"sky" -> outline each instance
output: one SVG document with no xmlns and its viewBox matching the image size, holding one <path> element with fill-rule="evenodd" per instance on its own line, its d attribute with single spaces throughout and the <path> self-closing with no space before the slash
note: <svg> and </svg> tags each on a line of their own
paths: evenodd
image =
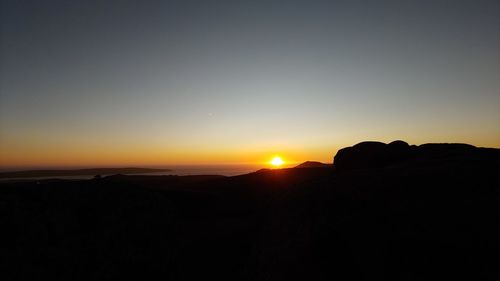
<svg viewBox="0 0 500 281">
<path fill-rule="evenodd" d="M 475 0 L 313 1 L 256 0 L 248 1 L 148 1 L 101 1 L 1 0 L 0 12 L 0 167 L 99 166 L 262 163 L 279 154 L 289 163 L 310 160 L 330 162 L 338 149 L 366 140 L 390 141 L 401 139 L 413 144 L 433 142 L 459 142 L 488 147 L 500 147 L 500 1 Z"/>
</svg>

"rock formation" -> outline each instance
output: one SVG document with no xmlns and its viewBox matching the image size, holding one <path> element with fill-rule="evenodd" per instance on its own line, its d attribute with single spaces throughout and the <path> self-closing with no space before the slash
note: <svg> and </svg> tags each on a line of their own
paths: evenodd
<svg viewBox="0 0 500 281">
<path fill-rule="evenodd" d="M 456 143 L 436 143 L 424 144 L 419 146 L 411 145 L 401 140 L 397 140 L 388 144 L 372 141 L 361 142 L 351 147 L 344 148 L 338 151 L 334 158 L 334 165 L 337 170 L 362 169 L 369 168 L 380 168 L 402 163 L 407 163 L 449 160 L 456 158 L 473 160 L 487 155 L 491 155 L 496 149 L 478 148 L 472 145 Z M 497 149 L 495 153 L 499 153 Z M 486 153 L 486 150 L 491 153 Z"/>
</svg>

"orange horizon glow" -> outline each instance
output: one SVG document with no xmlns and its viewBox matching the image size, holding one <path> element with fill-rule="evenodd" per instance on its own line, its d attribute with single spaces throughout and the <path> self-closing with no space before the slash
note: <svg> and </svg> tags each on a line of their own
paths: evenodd
<svg viewBox="0 0 500 281">
<path fill-rule="evenodd" d="M 0 150 L 0 169 L 42 167 L 156 167 L 210 165 L 246 165 L 258 168 L 265 168 L 270 166 L 270 160 L 274 154 L 265 149 L 255 148 L 250 148 L 239 150 L 224 150 L 220 149 L 205 150 L 201 149 L 197 150 L 191 149 L 182 150 L 178 149 L 167 149 L 159 147 L 152 147 L 148 149 L 129 149 L 116 147 L 112 149 L 97 149 L 92 150 L 79 148 L 61 147 L 51 149 L 42 149 L 34 147 L 14 151 Z M 286 166 L 297 164 L 309 160 L 327 161 L 332 156 L 328 152 L 309 154 L 297 149 L 291 149 L 285 154 L 289 155 L 286 161 Z M 278 166 L 284 166 L 284 162 Z"/>
<path fill-rule="evenodd" d="M 272 141 L 247 144 L 241 141 L 233 143 L 225 142 L 225 146 L 220 146 L 215 141 L 203 146 L 203 142 L 186 141 L 173 144 L 165 144 L 153 138 L 140 142 L 118 142 L 114 143 L 112 138 L 98 141 L 86 139 L 87 143 L 73 139 L 64 139 L 52 142 L 37 140 L 32 138 L 16 139 L 3 139 L 0 143 L 0 169 L 40 167 L 161 167 L 191 165 L 247 165 L 261 168 L 277 166 L 271 165 L 270 161 L 273 157 L 286 155 L 286 159 L 282 158 L 284 162 L 280 167 L 291 167 L 306 161 L 317 161 L 325 163 L 331 163 L 337 150 L 368 139 L 339 139 L 335 142 L 328 142 L 328 137 L 323 141 L 317 140 L 308 145 L 306 141 L 291 140 L 280 142 Z M 421 138 L 413 140 L 402 138 L 409 143 L 418 145 L 429 142 L 460 142 L 469 143 L 481 147 L 499 147 L 500 143 L 496 141 L 463 140 L 458 138 L 439 139 L 427 138 Z M 367 140 L 377 140 L 388 143 L 398 137 L 374 138 Z"/>
</svg>

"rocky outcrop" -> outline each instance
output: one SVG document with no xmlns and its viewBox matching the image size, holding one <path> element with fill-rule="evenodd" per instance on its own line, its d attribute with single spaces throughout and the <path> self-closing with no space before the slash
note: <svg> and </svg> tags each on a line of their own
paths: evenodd
<svg viewBox="0 0 500 281">
<path fill-rule="evenodd" d="M 372 141 L 362 142 L 350 147 L 344 148 L 338 151 L 334 158 L 334 165 L 337 170 L 359 169 L 384 167 L 406 162 L 424 161 L 447 160 L 459 157 L 462 159 L 473 159 L 485 156 L 486 149 L 473 146 L 468 144 L 450 143 L 435 143 L 425 144 L 418 146 L 409 144 L 401 140 L 397 140 L 388 144 Z M 488 149 L 488 155 L 495 154 L 499 154 L 499 149 Z"/>
<path fill-rule="evenodd" d="M 334 158 L 334 164 L 337 169 L 353 169 L 377 167 L 386 165 L 393 162 L 404 160 L 411 152 L 410 146 L 405 142 L 401 141 L 397 141 L 387 144 L 381 142 L 369 141 L 365 141 L 357 144 L 351 147 L 344 148 L 338 151 Z"/>
</svg>

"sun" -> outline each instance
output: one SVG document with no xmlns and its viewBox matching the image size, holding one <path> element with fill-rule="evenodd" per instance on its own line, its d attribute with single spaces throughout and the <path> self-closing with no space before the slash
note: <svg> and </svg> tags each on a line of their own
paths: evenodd
<svg viewBox="0 0 500 281">
<path fill-rule="evenodd" d="M 278 167 L 282 166 L 284 163 L 284 162 L 280 156 L 275 156 L 270 162 L 272 166 Z"/>
</svg>

